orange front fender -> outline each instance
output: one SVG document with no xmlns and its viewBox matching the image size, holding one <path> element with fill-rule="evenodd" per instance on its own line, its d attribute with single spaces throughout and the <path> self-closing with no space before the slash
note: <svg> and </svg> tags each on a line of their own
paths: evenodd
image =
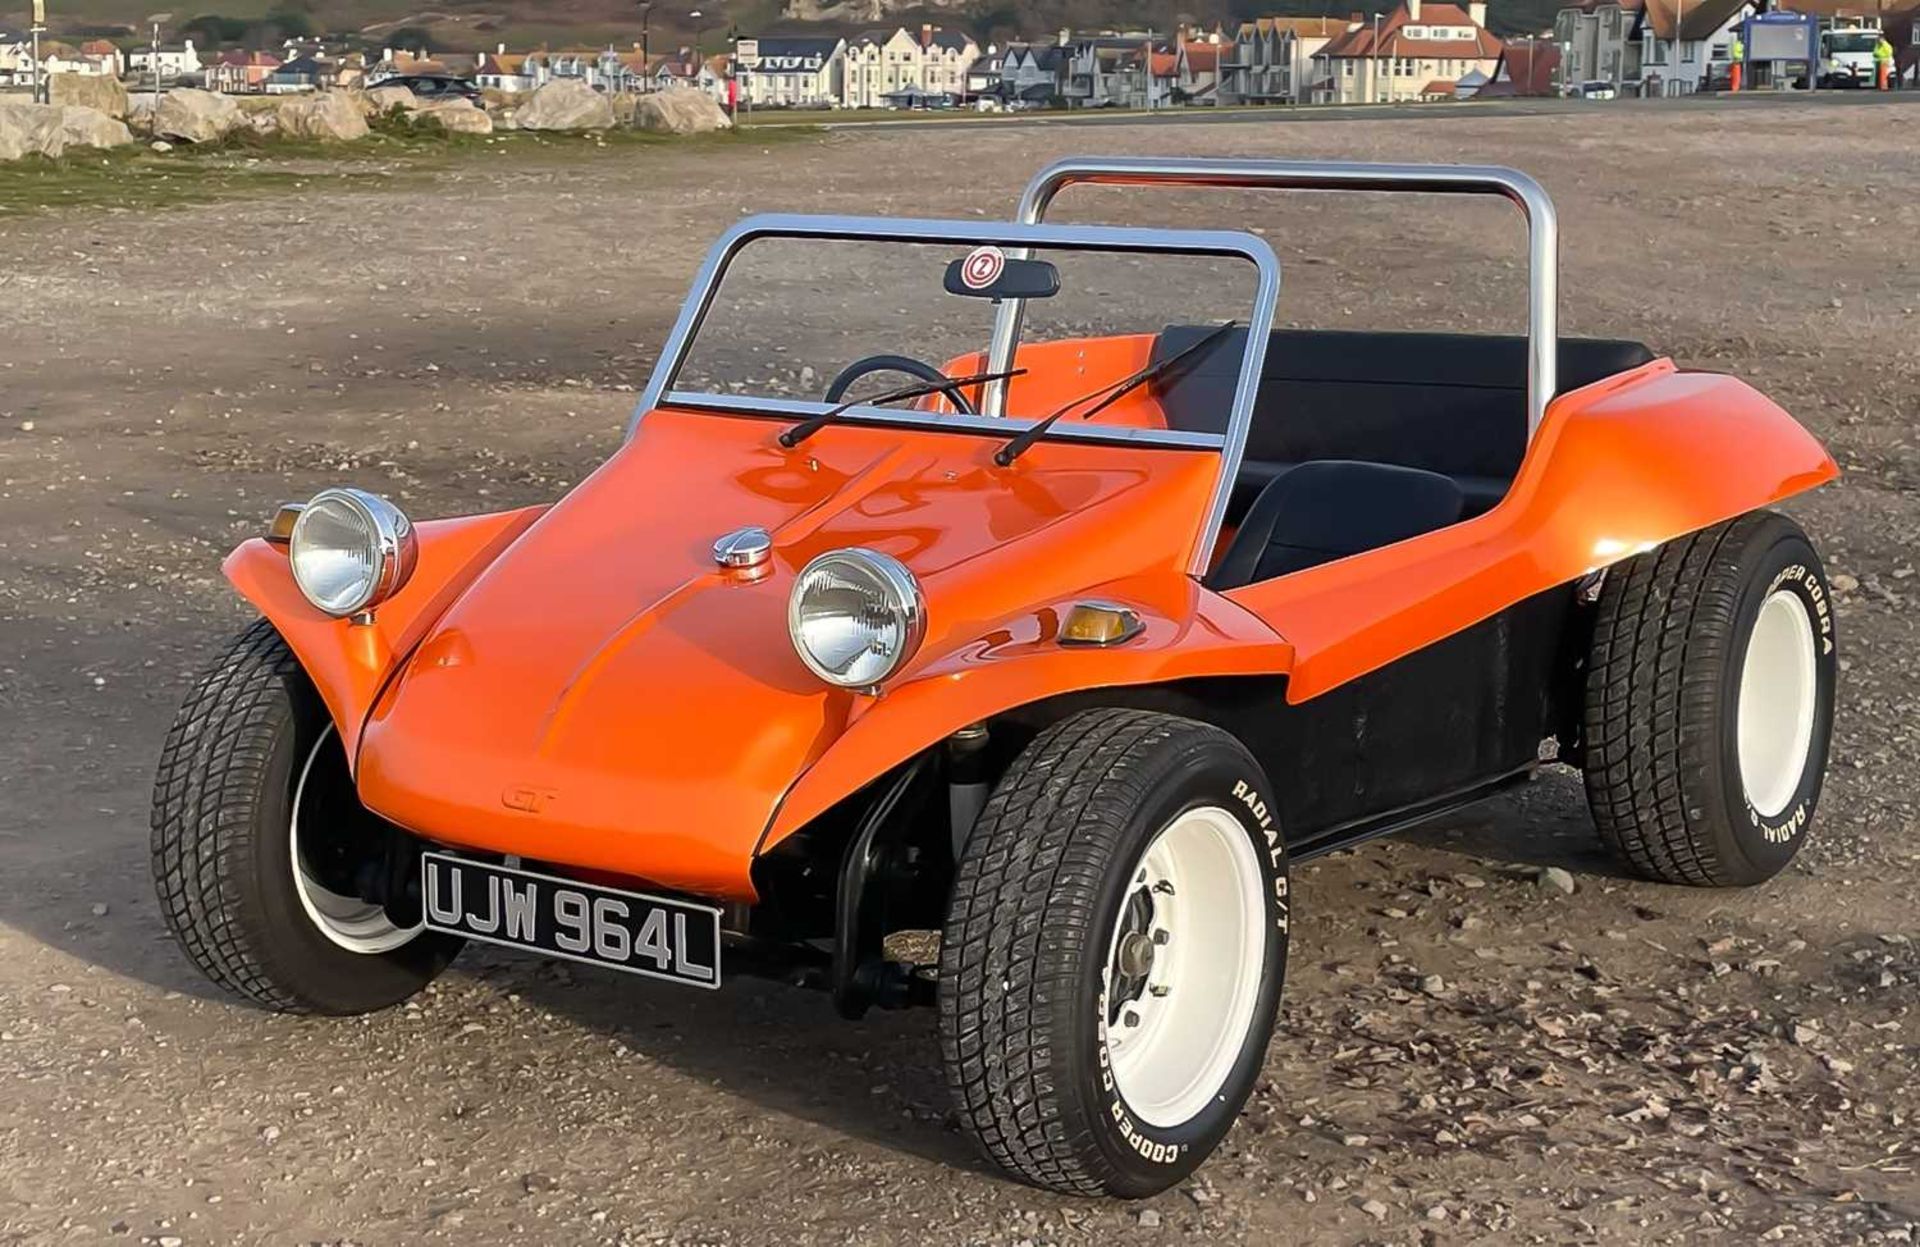
<svg viewBox="0 0 1920 1247">
<path fill-rule="evenodd" d="M 360 731 L 376 698 L 395 668 L 460 593 L 547 508 L 538 505 L 509 512 L 418 522 L 419 560 L 414 575 L 397 594 L 377 608 L 370 623 L 360 624 L 325 614 L 307 601 L 294 579 L 285 548 L 256 537 L 241 544 L 225 560 L 222 571 L 237 591 L 269 620 L 291 648 L 327 706 L 351 760 L 356 760 Z"/>
<path fill-rule="evenodd" d="M 1144 685 L 1204 676 L 1282 674 L 1290 668 L 1292 647 L 1251 613 L 1175 571 L 1112 582 L 1008 618 L 973 639 L 928 662 L 911 677 L 877 698 L 863 698 L 842 734 L 788 791 L 759 850 L 764 851 L 885 771 L 966 726 L 1054 696 L 1091 689 Z M 1139 614 L 1145 629 L 1129 641 L 1110 647 L 1063 646 L 1058 639 L 1060 623 L 1075 602 L 1090 599 L 1118 603 Z"/>
</svg>

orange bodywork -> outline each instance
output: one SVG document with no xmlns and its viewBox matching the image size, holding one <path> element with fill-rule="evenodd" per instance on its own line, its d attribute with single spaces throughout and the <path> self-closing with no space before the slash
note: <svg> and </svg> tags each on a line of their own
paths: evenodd
<svg viewBox="0 0 1920 1247">
<path fill-rule="evenodd" d="M 826 426 L 796 450 L 778 446 L 779 421 L 666 407 L 649 413 L 627 444 L 554 508 L 421 524 L 421 564 L 411 584 L 363 626 L 324 617 L 301 599 L 279 548 L 249 541 L 228 560 L 228 576 L 284 633 L 335 714 L 368 806 L 432 840 L 608 872 L 724 899 L 753 900 L 753 858 L 891 768 L 967 725 L 1058 694 L 1200 676 L 1288 674 L 1287 699 L 1307 699 L 1633 552 L 1791 495 L 1835 476 L 1833 461 L 1789 416 L 1743 383 L 1658 362 L 1556 400 L 1506 499 L 1482 516 L 1421 537 L 1221 595 L 1188 575 L 1220 465 L 1217 452 L 1047 440 L 1004 469 L 991 462 L 1000 439 L 973 433 L 849 424 Z M 794 574 L 817 553 L 858 544 L 893 554 L 914 571 L 928 600 L 928 631 L 919 651 L 877 698 L 821 685 L 790 648 L 784 610 Z M 1034 411 L 1140 366 L 1150 338 L 1023 346 L 1016 410 Z M 1145 631 L 1113 649 L 1065 648 L 1055 640 L 1062 613 L 1084 597 L 1119 601 L 1142 616 Z M 712 540 L 749 523 L 773 535 L 773 563 L 758 580 L 714 566 Z M 1100 418 L 1151 427 L 1159 412 L 1144 395 Z"/>
</svg>

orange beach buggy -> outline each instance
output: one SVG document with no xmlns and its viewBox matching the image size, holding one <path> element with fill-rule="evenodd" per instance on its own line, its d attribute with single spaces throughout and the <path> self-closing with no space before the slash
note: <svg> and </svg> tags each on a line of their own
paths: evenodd
<svg viewBox="0 0 1920 1247">
<path fill-rule="evenodd" d="M 1270 162 L 1074 160 L 1040 174 L 1012 223 L 766 216 L 729 229 L 699 271 L 623 446 L 551 506 L 416 523 L 374 493 L 328 488 L 231 554 L 225 573 L 261 615 L 205 673 L 166 740 L 153 811 L 153 859 L 165 915 L 190 957 L 218 983 L 271 1008 L 347 1015 L 404 1001 L 475 939 L 706 989 L 755 971 L 826 987 L 840 1011 L 934 1003 L 959 1118 L 1012 1174 L 1058 1191 L 1142 1196 L 1190 1174 L 1226 1134 L 1261 1068 L 1286 967 L 1289 861 L 1404 827 L 1523 782 L 1550 757 L 1582 768 L 1598 829 L 1643 875 L 1678 884 L 1738 886 L 1772 877 L 1805 842 L 1827 759 L 1835 680 L 1834 621 L 1818 556 L 1796 524 L 1766 508 L 1836 475 L 1829 455 L 1781 409 L 1736 378 L 1682 371 L 1637 343 L 1558 336 L 1555 214 L 1537 183 L 1509 169 Z M 1281 267 L 1253 233 L 1046 225 L 1055 193 L 1074 183 L 1497 195 L 1523 210 L 1532 248 L 1526 337 L 1275 329 Z"/>
</svg>

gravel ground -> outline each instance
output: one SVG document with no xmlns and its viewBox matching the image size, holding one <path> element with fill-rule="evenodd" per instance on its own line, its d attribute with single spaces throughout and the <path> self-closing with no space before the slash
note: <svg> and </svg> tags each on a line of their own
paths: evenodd
<svg viewBox="0 0 1920 1247">
<path fill-rule="evenodd" d="M 1627 1241 L 1913 1242 L 1920 1234 L 1920 967 L 1915 546 L 1920 546 L 1920 355 L 1920 173 L 1908 112 L 1794 105 L 1707 112 L 1680 106 L 1529 117 L 1470 112 L 1444 125 L 1362 120 L 1220 126 L 898 130 L 672 150 L 477 155 L 378 194 L 255 199 L 145 215 L 104 210 L 0 225 L 0 768 L 0 1241 L 913 1243 Z M 739 213 L 757 208 L 1000 216 L 1044 159 L 1076 152 L 1171 152 L 1500 161 L 1538 175 L 1561 205 L 1569 330 L 1641 338 L 1685 364 L 1743 374 L 1787 405 L 1835 449 L 1845 480 L 1791 506 L 1825 549 L 1843 628 L 1842 708 L 1830 785 L 1808 851 L 1772 884 L 1736 893 L 1665 888 L 1624 879 L 1599 850 L 1574 775 L 1551 772 L 1515 796 L 1299 869 L 1292 979 L 1266 1073 L 1236 1132 L 1193 1184 L 1136 1206 L 1060 1199 L 997 1178 L 951 1127 L 928 1013 L 836 1021 L 824 998 L 746 980 L 710 996 L 481 949 L 404 1010 L 345 1023 L 272 1017 L 219 999 L 166 940 L 146 876 L 146 802 L 160 738 L 192 670 L 243 614 L 218 578 L 218 557 L 280 501 L 344 479 L 389 492 L 424 516 L 551 499 L 609 451 L 705 243 Z M 1073 192 L 1061 209 L 1130 223 L 1192 221 L 1263 228 L 1288 267 L 1284 317 L 1319 324 L 1517 325 L 1519 229 L 1501 207 Z"/>
</svg>

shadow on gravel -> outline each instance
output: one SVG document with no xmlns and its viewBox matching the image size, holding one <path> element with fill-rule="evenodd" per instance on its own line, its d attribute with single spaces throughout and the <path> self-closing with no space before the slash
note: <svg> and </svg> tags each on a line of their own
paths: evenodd
<svg viewBox="0 0 1920 1247">
<path fill-rule="evenodd" d="M 470 947 L 455 964 L 458 970 L 626 1046 L 637 1057 L 710 1084 L 772 1113 L 813 1122 L 891 1151 L 903 1152 L 945 1166 L 997 1176 L 951 1121 L 950 1102 L 942 1074 L 932 1009 L 872 1013 L 854 1023 L 837 1017 L 826 994 L 759 979 L 736 977 L 716 992 L 666 986 L 585 967 L 528 960 Z"/>
<path fill-rule="evenodd" d="M 1545 768 L 1531 783 L 1501 798 L 1462 810 L 1402 836 L 1407 843 L 1473 857 L 1493 866 L 1505 865 L 1533 869 L 1558 866 L 1579 877 L 1634 879 L 1605 846 L 1589 814 L 1579 773 L 1568 768 Z"/>
</svg>

